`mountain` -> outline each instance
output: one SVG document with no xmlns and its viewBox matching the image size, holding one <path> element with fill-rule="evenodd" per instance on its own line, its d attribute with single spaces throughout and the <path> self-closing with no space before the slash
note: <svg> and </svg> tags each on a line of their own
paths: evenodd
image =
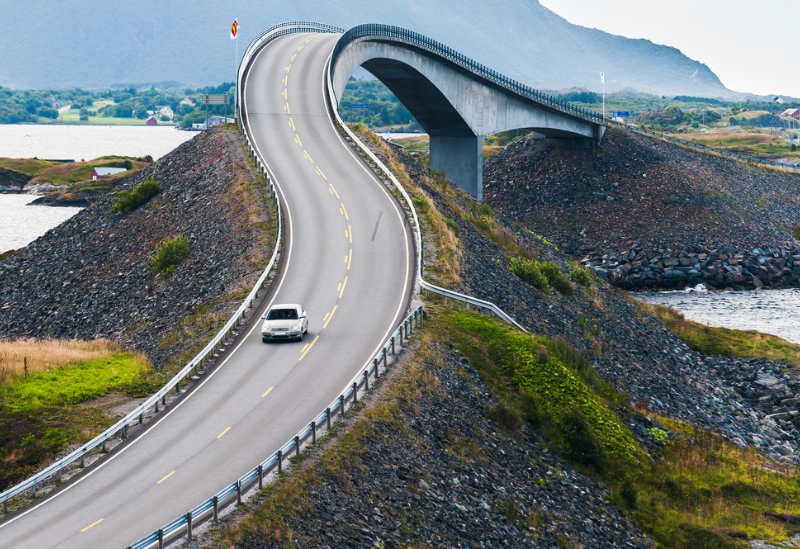
<svg viewBox="0 0 800 549">
<path fill-rule="evenodd" d="M 237 15 L 241 26 L 238 53 L 241 57 L 250 41 L 270 25 L 291 20 L 315 21 L 348 28 L 363 23 L 385 23 L 404 27 L 429 36 L 502 73 L 539 89 L 580 88 L 601 91 L 600 71 L 606 71 L 606 93 L 627 88 L 654 94 L 735 97 L 708 67 L 683 55 L 679 50 L 647 41 L 630 39 L 574 25 L 539 4 L 537 0 L 466 0 L 456 3 L 449 0 L 298 0 L 291 2 L 244 0 L 225 2 L 176 0 L 169 2 L 153 0 L 112 3 L 96 0 L 27 0 L 23 2 L 0 1 L 0 52 L 0 85 L 20 89 L 80 87 L 104 87 L 121 82 L 146 82 L 176 80 L 191 85 L 204 85 L 233 80 L 236 68 L 236 43 L 229 38 L 229 27 Z"/>
</svg>

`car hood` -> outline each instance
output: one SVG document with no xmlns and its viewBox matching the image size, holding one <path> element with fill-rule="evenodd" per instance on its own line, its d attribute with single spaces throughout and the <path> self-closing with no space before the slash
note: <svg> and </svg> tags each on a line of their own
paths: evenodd
<svg viewBox="0 0 800 549">
<path fill-rule="evenodd" d="M 262 329 L 289 328 L 294 325 L 298 324 L 302 321 L 299 319 L 281 319 L 279 320 L 265 320 L 262 326 Z"/>
</svg>

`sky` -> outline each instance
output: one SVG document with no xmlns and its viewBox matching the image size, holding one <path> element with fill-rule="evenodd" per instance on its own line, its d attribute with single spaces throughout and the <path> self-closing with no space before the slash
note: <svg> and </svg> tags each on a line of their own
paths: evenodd
<svg viewBox="0 0 800 549">
<path fill-rule="evenodd" d="M 705 64 L 717 75 L 725 86 L 733 91 L 763 95 L 773 94 L 800 97 L 800 66 L 798 59 L 800 40 L 797 24 L 800 19 L 800 0 L 773 0 L 765 1 L 743 0 L 538 0 L 542 5 L 574 24 L 632 38 L 645 38 L 655 43 L 674 47 L 690 58 Z"/>
</svg>

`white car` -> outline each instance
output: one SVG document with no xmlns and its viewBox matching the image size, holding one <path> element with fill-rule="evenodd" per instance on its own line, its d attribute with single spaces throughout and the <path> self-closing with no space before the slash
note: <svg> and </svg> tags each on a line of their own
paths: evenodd
<svg viewBox="0 0 800 549">
<path fill-rule="evenodd" d="M 279 304 L 272 306 L 262 318 L 263 322 L 262 327 L 262 341 L 265 343 L 272 340 L 281 340 L 296 339 L 301 342 L 304 335 L 308 330 L 308 322 L 306 313 L 299 304 Z"/>
</svg>

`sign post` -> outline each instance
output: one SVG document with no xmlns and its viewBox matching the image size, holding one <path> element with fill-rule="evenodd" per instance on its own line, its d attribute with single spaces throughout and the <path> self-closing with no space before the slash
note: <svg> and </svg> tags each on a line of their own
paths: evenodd
<svg viewBox="0 0 800 549">
<path fill-rule="evenodd" d="M 613 111 L 612 114 L 613 118 L 624 118 L 626 126 L 628 125 L 628 121 L 627 120 L 630 115 L 629 111 Z"/>
<path fill-rule="evenodd" d="M 206 106 L 206 116 L 205 129 L 208 129 L 208 105 L 226 105 L 225 116 L 225 120 L 227 123 L 227 104 L 229 104 L 229 94 L 204 94 L 203 97 L 203 102 Z"/>
</svg>

